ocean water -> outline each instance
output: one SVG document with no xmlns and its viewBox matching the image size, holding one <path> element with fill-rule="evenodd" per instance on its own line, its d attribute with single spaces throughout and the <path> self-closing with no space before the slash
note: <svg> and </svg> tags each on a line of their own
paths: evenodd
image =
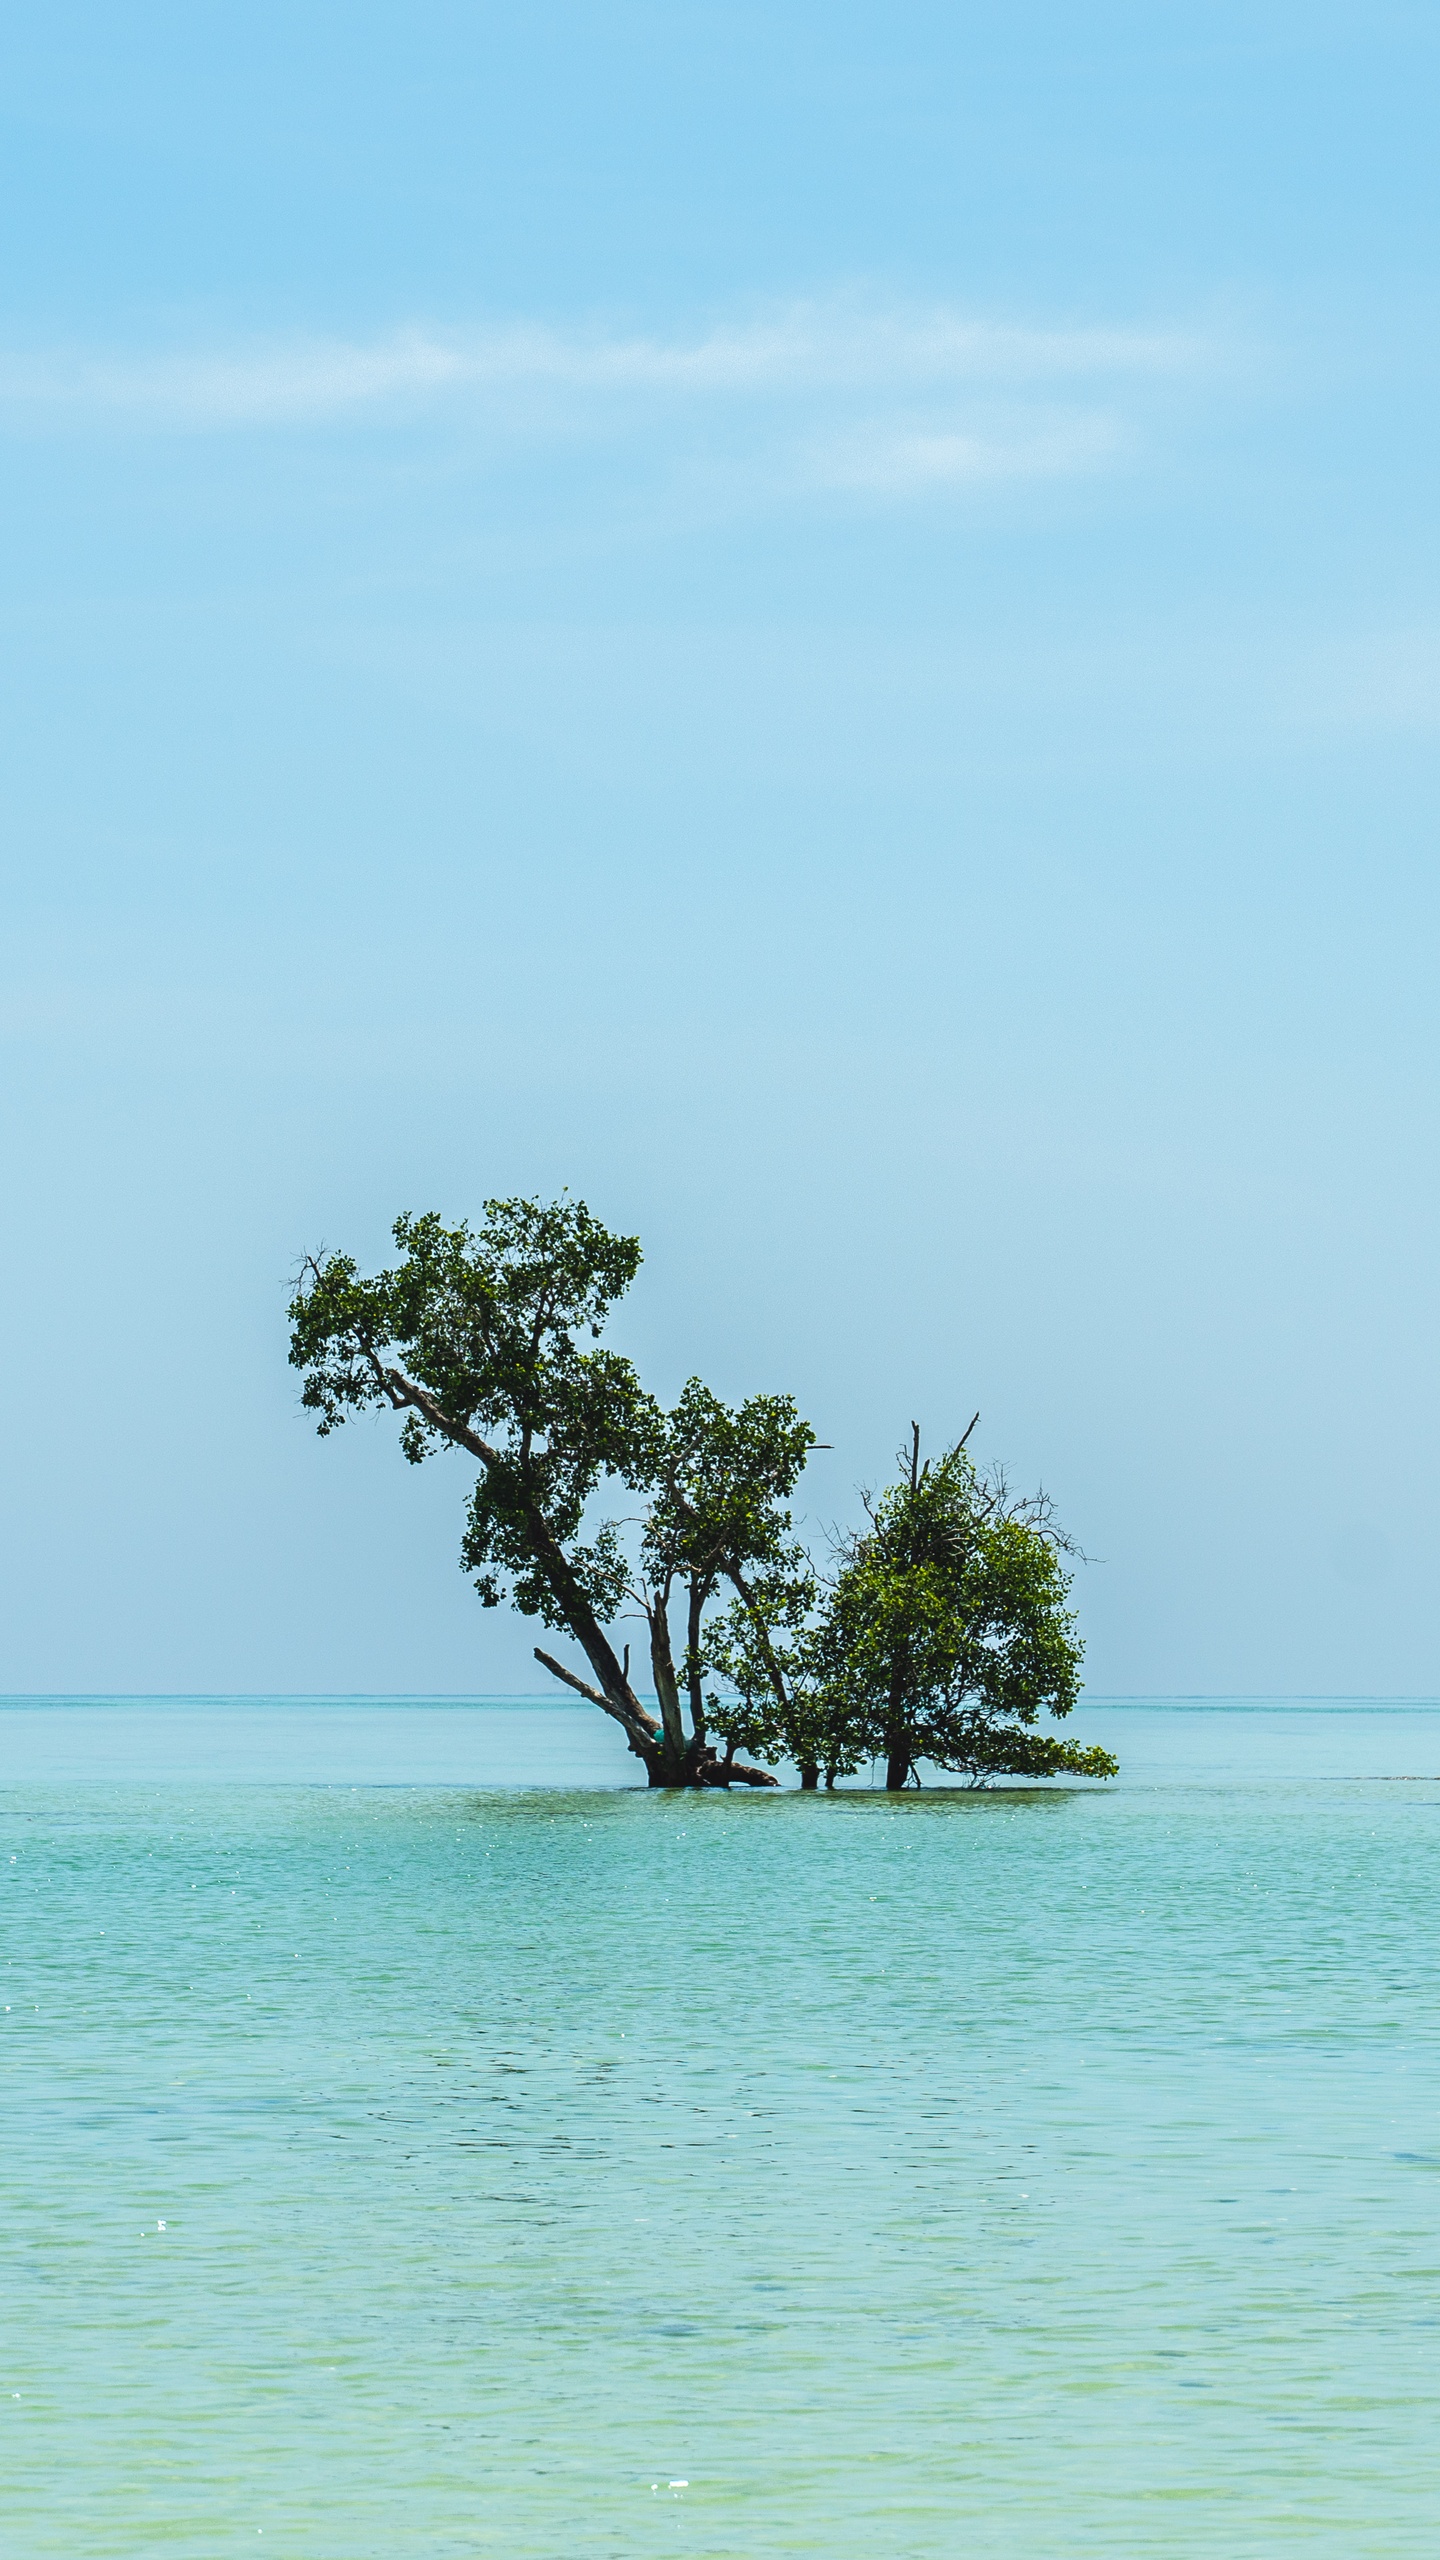
<svg viewBox="0 0 1440 2560">
<path fill-rule="evenodd" d="M 597 1714 L 513 1703 L 92 1701 L 1 1706 L 0 2550 L 15 2560 L 262 2551 L 296 2560 L 647 2560 L 648 2554 L 884 2560 L 1287 2554 L 1430 2560 L 1440 2529 L 1433 2437 L 1440 2357 L 1440 1709 L 1378 1703 L 1086 1708 L 1083 1729 L 1123 1756 L 1113 1788 L 651 1797 Z"/>
</svg>

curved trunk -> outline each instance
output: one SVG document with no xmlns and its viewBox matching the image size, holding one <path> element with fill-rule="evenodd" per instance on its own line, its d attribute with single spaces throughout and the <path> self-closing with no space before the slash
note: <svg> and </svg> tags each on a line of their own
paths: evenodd
<svg viewBox="0 0 1440 2560">
<path fill-rule="evenodd" d="M 690 1782 L 689 1759 L 678 1684 L 671 1647 L 666 1595 L 662 1593 L 647 1607 L 652 1671 L 661 1714 L 660 1775 L 651 1774 L 650 1784 L 680 1787 Z"/>
</svg>

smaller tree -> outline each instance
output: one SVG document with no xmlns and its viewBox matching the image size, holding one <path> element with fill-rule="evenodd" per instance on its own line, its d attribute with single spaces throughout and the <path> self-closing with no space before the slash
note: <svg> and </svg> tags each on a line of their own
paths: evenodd
<svg viewBox="0 0 1440 2560">
<path fill-rule="evenodd" d="M 1041 1713 L 1064 1720 L 1077 1704 L 1082 1649 L 1068 1605 L 1070 1581 L 1061 1559 L 1074 1551 L 1044 1494 L 1016 1499 L 1001 1472 L 979 1474 L 961 1442 L 933 1464 L 920 1462 L 917 1424 L 903 1479 L 867 1506 L 870 1526 L 847 1543 L 808 1650 L 825 1734 L 820 1756 L 842 1767 L 883 1758 L 888 1790 L 904 1788 L 922 1760 L 978 1783 L 999 1774 L 1107 1777 L 1117 1773 L 1113 1755 L 1036 1731 Z"/>
<path fill-rule="evenodd" d="M 791 1517 L 787 1506 L 816 1438 L 788 1395 L 757 1395 L 734 1410 L 692 1376 L 675 1407 L 658 1425 L 650 1466 L 651 1500 L 644 1524 L 638 1575 L 629 1589 L 647 1624 L 652 1674 L 667 1742 L 686 1771 L 711 1771 L 710 1783 L 726 1783 L 738 1769 L 733 1742 L 721 1770 L 709 1745 L 704 1679 L 716 1666 L 716 1629 L 705 1613 L 722 1591 L 737 1595 L 734 1604 L 765 1642 L 764 1613 L 787 1554 Z M 677 1665 L 671 1611 L 677 1603 L 684 1607 L 684 1645 Z"/>
</svg>

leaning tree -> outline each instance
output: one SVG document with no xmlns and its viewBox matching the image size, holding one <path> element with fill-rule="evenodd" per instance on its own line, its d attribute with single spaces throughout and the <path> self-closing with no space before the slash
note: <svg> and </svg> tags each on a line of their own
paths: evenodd
<svg viewBox="0 0 1440 2560">
<path fill-rule="evenodd" d="M 771 1774 L 715 1749 L 706 1726 L 704 1678 L 715 1667 L 706 1612 L 720 1595 L 739 1612 L 763 1654 L 765 1607 L 791 1540 L 788 1503 L 815 1437 L 788 1396 L 758 1396 L 733 1410 L 693 1379 L 669 1414 L 645 1391 L 630 1361 L 600 1343 L 606 1320 L 641 1264 L 638 1240 L 612 1234 L 578 1201 L 488 1201 L 480 1225 L 447 1227 L 436 1214 L 397 1219 L 393 1232 L 401 1260 L 368 1279 L 348 1254 L 307 1256 L 291 1305 L 291 1363 L 304 1374 L 303 1402 L 326 1435 L 354 1412 L 381 1407 L 402 1416 L 401 1447 L 412 1464 L 450 1447 L 475 1461 L 461 1556 L 486 1607 L 503 1600 L 579 1645 L 590 1679 L 537 1646 L 536 1659 L 618 1722 L 654 1786 L 776 1784 Z M 628 1612 L 644 1621 L 659 1716 L 636 1694 L 626 1646 L 611 1632 Z M 626 1542 L 624 1521 L 592 1518 L 600 1494 L 639 1499 L 638 1533 Z M 672 1611 L 684 1610 L 678 1662 Z"/>
</svg>

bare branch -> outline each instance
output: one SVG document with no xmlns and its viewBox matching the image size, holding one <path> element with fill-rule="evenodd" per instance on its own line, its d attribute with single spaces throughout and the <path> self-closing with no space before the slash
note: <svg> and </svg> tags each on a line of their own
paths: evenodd
<svg viewBox="0 0 1440 2560">
<path fill-rule="evenodd" d="M 654 1743 L 654 1730 L 638 1714 L 631 1716 L 614 1701 L 569 1670 L 541 1648 L 535 1647 L 533 1656 L 560 1681 L 598 1706 L 620 1724 L 634 1742 L 641 1740 L 648 1746 Z"/>
</svg>

